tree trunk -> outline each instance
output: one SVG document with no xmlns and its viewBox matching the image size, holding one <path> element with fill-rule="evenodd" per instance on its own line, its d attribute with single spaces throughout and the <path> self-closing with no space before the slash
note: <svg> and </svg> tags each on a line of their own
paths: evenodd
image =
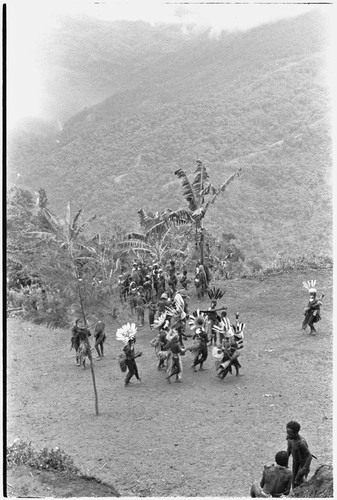
<svg viewBox="0 0 337 500">
<path fill-rule="evenodd" d="M 196 223 L 196 245 L 199 251 L 199 263 L 203 265 L 204 263 L 204 237 L 203 228 L 200 219 L 197 219 L 195 223 Z"/>
<path fill-rule="evenodd" d="M 95 408 L 96 416 L 100 415 L 99 414 L 98 403 L 98 396 L 95 378 L 95 375 L 93 366 L 93 362 L 89 341 L 88 334 L 86 334 L 86 339 L 88 347 L 89 358 L 93 384 L 95 397 Z M 87 322 L 84 309 L 82 297 L 81 292 L 79 286 L 79 295 L 82 314 L 85 326 L 87 327 Z"/>
</svg>

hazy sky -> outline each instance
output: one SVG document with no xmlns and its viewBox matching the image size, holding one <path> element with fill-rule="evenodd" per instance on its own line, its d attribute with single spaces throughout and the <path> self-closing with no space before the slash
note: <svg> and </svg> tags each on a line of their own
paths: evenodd
<svg viewBox="0 0 337 500">
<path fill-rule="evenodd" d="M 314 8 L 323 10 L 331 19 L 334 5 L 287 3 L 257 3 L 249 2 L 238 4 L 233 3 L 181 2 L 165 2 L 158 0 L 48 0 L 8 0 L 7 5 L 7 47 L 8 97 L 7 101 L 8 123 L 9 129 L 22 118 L 28 116 L 42 116 L 40 97 L 42 90 L 40 69 L 37 67 L 36 60 L 39 49 L 44 39 L 57 23 L 58 15 L 78 16 L 83 15 L 108 20 L 144 20 L 152 23 L 164 22 L 211 27 L 214 34 L 222 30 L 248 29 L 259 24 L 304 13 Z"/>
</svg>

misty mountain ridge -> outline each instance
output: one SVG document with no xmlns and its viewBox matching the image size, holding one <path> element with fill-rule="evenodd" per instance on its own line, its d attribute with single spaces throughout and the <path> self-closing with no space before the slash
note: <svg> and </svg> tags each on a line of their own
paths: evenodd
<svg viewBox="0 0 337 500">
<path fill-rule="evenodd" d="M 332 244 L 331 146 L 328 91 L 323 77 L 324 67 L 325 33 L 320 20 L 313 14 L 258 27 L 243 33 L 225 33 L 216 38 L 204 32 L 190 35 L 185 39 L 176 27 L 153 28 L 143 23 L 110 24 L 110 40 L 115 40 L 111 48 L 105 37 L 108 23 L 93 22 L 91 30 L 74 29 L 73 22 L 55 35 L 54 48 L 61 73 L 67 74 L 67 86 L 61 80 L 63 93 L 60 116 L 65 102 L 75 106 L 92 98 L 89 88 L 99 81 L 102 94 L 112 85 L 110 95 L 97 104 L 87 107 L 67 120 L 61 130 L 42 135 L 37 132 L 29 135 L 22 130 L 11 138 L 8 157 L 8 181 L 35 190 L 45 188 L 52 208 L 62 216 L 67 202 L 71 200 L 74 208 L 83 206 L 86 212 L 97 214 L 99 228 L 108 228 L 114 220 L 136 229 L 138 223 L 137 210 L 141 207 L 147 210 L 174 209 L 185 206 L 179 183 L 173 172 L 179 167 L 193 174 L 196 158 L 200 157 L 208 168 L 211 182 L 218 186 L 238 168 L 242 168 L 242 176 L 233 182 L 210 210 L 205 220 L 205 227 L 215 234 L 234 233 L 245 254 L 266 264 L 278 257 L 295 256 L 304 253 L 331 254 Z M 64 45 L 56 43 L 61 32 Z M 55 96 L 55 109 L 59 93 L 50 92 Z M 73 97 L 78 88 L 77 102 Z"/>
</svg>

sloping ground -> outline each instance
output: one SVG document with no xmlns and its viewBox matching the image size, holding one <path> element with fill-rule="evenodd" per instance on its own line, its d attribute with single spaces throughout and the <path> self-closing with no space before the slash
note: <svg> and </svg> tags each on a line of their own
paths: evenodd
<svg viewBox="0 0 337 500">
<path fill-rule="evenodd" d="M 9 497 L 54 497 L 58 498 L 71 497 L 119 497 L 118 493 L 113 487 L 98 481 L 97 479 L 66 475 L 58 472 L 46 471 L 42 471 L 24 466 L 19 466 L 8 470 L 7 475 L 7 493 Z"/>
<path fill-rule="evenodd" d="M 17 438 L 40 447 L 59 447 L 72 457 L 76 466 L 85 474 L 89 471 L 101 481 L 114 486 L 122 496 L 148 496 L 155 497 L 188 496 L 239 497 L 248 496 L 252 482 L 261 478 L 263 465 L 273 462 L 276 452 L 286 448 L 286 422 L 297 419 L 302 426 L 301 431 L 317 460 L 313 460 L 310 478 L 318 466 L 332 463 L 332 270 L 312 270 L 254 279 L 223 281 L 226 293 L 219 305 L 227 304 L 230 319 L 234 320 L 236 310 L 240 312 L 240 319 L 246 323 L 244 351 L 241 356 L 242 377 L 228 376 L 223 382 L 216 377 L 213 358 L 210 351 L 203 373 L 189 370 L 192 359 L 187 353 L 183 361 L 183 384 L 167 384 L 163 372 L 157 370 L 157 361 L 150 343 L 155 334 L 146 323 L 138 332 L 137 344 L 143 355 L 138 362 L 141 383 L 133 382 L 129 388 L 124 387 L 124 375 L 118 367 L 116 359 L 122 348 L 115 338 L 117 323 L 107 325 L 106 358 L 94 363 L 100 414 L 96 417 L 90 368 L 84 371 L 75 365 L 74 351 L 70 351 L 70 331 L 50 330 L 12 318 L 8 319 L 7 346 L 7 438 L 10 444 Z M 325 292 L 324 305 L 316 336 L 311 336 L 301 330 L 301 324 L 308 297 L 301 281 L 316 278 L 319 293 Z M 191 290 L 190 310 L 209 307 L 209 299 L 199 304 Z M 136 320 L 127 312 L 122 321 Z"/>
<path fill-rule="evenodd" d="M 88 479 L 81 477 L 75 477 L 71 478 L 62 476 L 60 473 L 52 472 L 40 471 L 23 466 L 9 470 L 7 478 L 7 491 L 9 497 L 54 497 L 58 498 L 73 497 L 118 497 L 119 495 L 114 488 L 106 484 L 100 482 L 93 478 Z M 296 488 L 289 496 L 299 498 L 333 498 L 333 466 L 321 465 L 315 472 L 314 476 L 306 483 L 300 487 Z"/>
<path fill-rule="evenodd" d="M 306 483 L 297 488 L 289 495 L 290 497 L 305 498 L 333 498 L 333 467 L 329 465 L 320 465 L 315 472 L 314 476 Z"/>
</svg>

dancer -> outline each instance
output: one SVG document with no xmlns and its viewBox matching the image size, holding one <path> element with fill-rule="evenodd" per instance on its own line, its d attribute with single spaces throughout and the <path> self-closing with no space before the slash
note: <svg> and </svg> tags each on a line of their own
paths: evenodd
<svg viewBox="0 0 337 500">
<path fill-rule="evenodd" d="M 126 387 L 130 385 L 130 380 L 134 375 L 139 382 L 142 380 L 139 376 L 138 369 L 135 359 L 143 354 L 141 351 L 135 353 L 135 346 L 137 330 L 136 326 L 133 322 L 132 324 L 128 323 L 122 327 L 117 330 L 116 335 L 116 339 L 123 342 L 124 346 L 123 348 L 123 352 L 125 356 L 125 362 L 128 369 L 128 372 L 125 379 L 125 385 Z"/>
<path fill-rule="evenodd" d="M 168 359 L 167 374 L 166 378 L 168 383 L 171 383 L 170 378 L 175 375 L 176 377 L 176 382 L 178 383 L 182 382 L 182 374 L 183 370 L 181 356 L 184 355 L 187 349 L 181 347 L 179 343 L 179 339 L 178 334 L 174 329 L 171 329 L 167 336 L 168 343 L 168 347 L 170 352 Z"/>
<path fill-rule="evenodd" d="M 310 328 L 309 334 L 314 335 L 316 334 L 316 330 L 313 323 L 317 323 L 321 318 L 320 309 L 324 295 L 323 293 L 320 299 L 316 298 L 317 292 L 315 287 L 316 283 L 316 280 L 312 280 L 307 282 L 303 281 L 303 287 L 307 289 L 309 293 L 309 301 L 307 306 L 304 311 L 304 319 L 302 325 L 302 329 L 305 330 L 308 324 Z"/>
<path fill-rule="evenodd" d="M 199 364 L 199 371 L 203 370 L 203 363 L 207 360 L 208 354 L 208 349 L 207 345 L 208 341 L 208 336 L 205 328 L 206 322 L 206 318 L 204 314 L 198 310 L 193 312 L 192 316 L 190 318 L 189 323 L 191 330 L 194 330 L 193 341 L 194 339 L 194 346 L 190 349 L 195 355 L 193 363 L 190 367 L 196 372 L 196 368 Z"/>
<path fill-rule="evenodd" d="M 213 355 L 216 359 L 215 366 L 216 366 L 217 376 L 223 379 L 229 372 L 232 373 L 232 367 L 233 365 L 236 371 L 236 376 L 239 376 L 239 369 L 241 365 L 238 359 L 244 346 L 243 341 L 244 338 L 243 331 L 245 327 L 245 323 L 239 322 L 239 313 L 236 313 L 236 324 L 227 328 L 227 322 L 222 322 L 217 326 L 214 327 L 220 336 L 224 336 L 221 349 L 217 348 L 213 349 Z M 227 329 L 225 333 L 225 328 Z"/>
</svg>

